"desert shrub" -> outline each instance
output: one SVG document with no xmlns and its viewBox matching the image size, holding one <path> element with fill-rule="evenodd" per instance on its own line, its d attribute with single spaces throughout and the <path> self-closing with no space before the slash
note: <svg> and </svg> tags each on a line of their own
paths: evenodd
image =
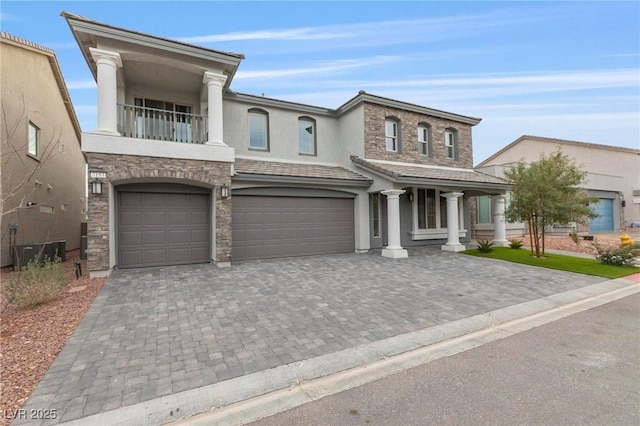
<svg viewBox="0 0 640 426">
<path fill-rule="evenodd" d="M 569 233 L 569 235 L 572 240 L 576 245 L 580 245 L 580 239 L 578 234 L 574 230 L 574 232 Z"/>
<path fill-rule="evenodd" d="M 513 249 L 518 249 L 522 248 L 523 244 L 522 240 L 516 239 L 510 239 L 509 242 L 509 247 Z"/>
<path fill-rule="evenodd" d="M 621 246 L 616 248 L 603 248 L 597 244 L 594 244 L 597 254 L 596 258 L 603 264 L 617 266 L 633 266 L 638 262 L 638 258 L 640 255 L 640 249 L 634 245 Z"/>
<path fill-rule="evenodd" d="M 39 264 L 38 260 L 32 260 L 20 271 L 13 272 L 10 277 L 7 289 L 8 301 L 20 307 L 33 307 L 54 299 L 60 295 L 68 283 L 68 280 L 63 270 L 60 258 L 56 257 L 53 259 L 46 258 L 43 263 Z"/>
<path fill-rule="evenodd" d="M 487 240 L 478 240 L 478 242 L 477 247 L 480 252 L 485 253 L 491 252 L 493 249 L 494 242 Z"/>
</svg>

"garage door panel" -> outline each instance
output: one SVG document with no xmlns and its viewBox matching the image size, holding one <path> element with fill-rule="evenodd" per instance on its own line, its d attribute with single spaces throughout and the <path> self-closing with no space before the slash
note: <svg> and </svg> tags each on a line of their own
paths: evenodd
<svg viewBox="0 0 640 426">
<path fill-rule="evenodd" d="M 353 199 L 314 198 L 309 197 L 236 196 L 232 198 L 233 260 L 268 258 L 354 251 L 354 236 Z"/>
<path fill-rule="evenodd" d="M 209 196 L 205 194 L 194 194 L 120 192 L 118 200 L 118 266 L 122 268 L 198 263 L 210 262 L 210 243 Z"/>
<path fill-rule="evenodd" d="M 138 231 L 120 231 L 120 246 L 140 245 L 142 242 L 142 233 Z"/>
<path fill-rule="evenodd" d="M 157 244 L 167 244 L 167 231 L 163 229 L 164 230 L 146 230 L 142 235 L 142 245 Z"/>
</svg>

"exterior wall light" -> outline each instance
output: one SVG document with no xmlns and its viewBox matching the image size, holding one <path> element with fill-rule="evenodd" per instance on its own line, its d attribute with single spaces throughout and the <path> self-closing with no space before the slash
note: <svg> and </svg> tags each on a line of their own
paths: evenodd
<svg viewBox="0 0 640 426">
<path fill-rule="evenodd" d="M 408 192 L 408 200 L 411 204 L 414 200 L 414 197 L 413 192 Z"/>
<path fill-rule="evenodd" d="M 97 180 L 93 180 L 95 181 L 92 181 L 92 193 L 95 194 L 102 194 L 102 185 L 101 181 Z"/>
<path fill-rule="evenodd" d="M 223 199 L 227 199 L 230 195 L 230 189 L 228 185 L 224 184 L 221 187 L 221 198 Z"/>
</svg>

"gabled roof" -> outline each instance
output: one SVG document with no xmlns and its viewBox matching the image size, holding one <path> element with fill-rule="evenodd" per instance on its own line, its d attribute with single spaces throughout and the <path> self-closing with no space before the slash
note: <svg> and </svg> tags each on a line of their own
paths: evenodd
<svg viewBox="0 0 640 426">
<path fill-rule="evenodd" d="M 267 161 L 243 158 L 236 157 L 234 165 L 234 180 L 263 180 L 285 182 L 316 181 L 321 180 L 325 183 L 338 185 L 369 186 L 371 183 L 371 179 L 340 166 L 334 166 L 306 163 L 296 163 L 276 161 Z"/>
<path fill-rule="evenodd" d="M 356 96 L 348 101 L 337 109 L 337 113 L 341 114 L 364 102 L 372 103 L 398 109 L 402 109 L 418 113 L 463 123 L 468 124 L 473 126 L 478 124 L 482 118 L 476 118 L 448 112 L 430 108 L 419 105 L 371 94 L 361 90 Z"/>
<path fill-rule="evenodd" d="M 576 141 L 553 138 L 527 135 L 523 135 L 498 151 L 477 165 L 476 167 L 482 167 L 488 165 L 493 160 L 516 145 L 525 140 L 539 141 L 544 142 L 553 143 L 559 145 L 571 145 L 584 147 L 594 149 L 610 150 L 619 151 L 623 151 L 631 153 L 640 154 L 640 149 L 636 149 L 624 147 Z"/>
<path fill-rule="evenodd" d="M 81 141 L 81 129 L 66 86 L 61 69 L 54 51 L 53 50 L 30 41 L 8 33 L 0 31 L 0 41 L 35 52 L 46 56 L 51 66 L 62 99 L 77 137 L 79 145 Z"/>
<path fill-rule="evenodd" d="M 350 156 L 352 162 L 364 169 L 373 172 L 386 178 L 394 182 L 412 184 L 428 184 L 465 186 L 469 187 L 478 188 L 506 189 L 511 186 L 503 179 L 479 172 L 472 169 L 466 169 L 427 165 L 406 163 L 399 163 L 380 160 L 374 160 L 366 159 L 356 156 Z"/>
<path fill-rule="evenodd" d="M 236 53 L 219 51 L 197 46 L 182 42 L 126 29 L 98 22 L 82 16 L 63 11 L 60 15 L 65 18 L 94 76 L 98 75 L 88 47 L 92 47 L 91 37 L 102 37 L 145 46 L 219 63 L 228 67 L 230 71 L 230 77 L 227 84 L 231 81 L 236 70 L 244 55 Z"/>
</svg>

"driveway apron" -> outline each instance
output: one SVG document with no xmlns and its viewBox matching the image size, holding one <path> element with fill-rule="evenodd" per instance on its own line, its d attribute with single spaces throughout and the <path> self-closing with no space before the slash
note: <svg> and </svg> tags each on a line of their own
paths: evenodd
<svg viewBox="0 0 640 426">
<path fill-rule="evenodd" d="M 208 264 L 116 271 L 111 275 L 100 294 L 27 403 L 25 409 L 56 409 L 56 420 L 17 420 L 13 423 L 54 424 L 80 418 L 330 353 L 601 282 L 602 278 L 545 269 L 446 252 L 433 248 L 412 249 L 409 258 L 393 260 L 374 253 L 314 256 L 238 263 L 227 269 Z"/>
</svg>

